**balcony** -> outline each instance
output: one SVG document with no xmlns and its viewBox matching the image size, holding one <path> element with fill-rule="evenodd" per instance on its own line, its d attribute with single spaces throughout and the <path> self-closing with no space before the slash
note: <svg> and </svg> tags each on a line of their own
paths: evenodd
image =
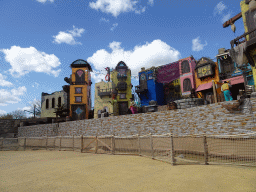
<svg viewBox="0 0 256 192">
<path fill-rule="evenodd" d="M 149 89 L 144 89 L 140 87 L 140 85 L 136 86 L 135 87 L 135 92 L 139 95 L 137 96 L 141 97 L 141 94 L 145 95 L 145 96 L 148 100 L 147 94 L 146 94 L 148 90 Z"/>
<path fill-rule="evenodd" d="M 219 73 L 219 77 L 221 81 L 222 80 L 228 79 L 234 77 L 231 75 L 233 74 L 229 72 L 227 73 Z"/>
<path fill-rule="evenodd" d="M 256 28 L 255 28 L 250 31 L 234 39 L 230 42 L 232 48 L 234 48 L 234 45 L 236 45 L 236 46 L 242 43 L 247 42 L 247 47 L 248 47 L 256 43 Z M 249 41 L 247 41 L 246 36 L 249 35 Z"/>
<path fill-rule="evenodd" d="M 111 97 L 112 91 L 115 89 L 111 88 L 106 88 L 108 89 L 98 89 L 98 96 L 102 97 L 101 98 L 101 100 L 103 96 L 107 96 Z"/>
</svg>

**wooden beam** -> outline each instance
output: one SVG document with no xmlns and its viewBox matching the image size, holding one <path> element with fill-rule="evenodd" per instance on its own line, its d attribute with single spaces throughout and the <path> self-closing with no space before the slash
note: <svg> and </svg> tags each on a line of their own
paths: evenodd
<svg viewBox="0 0 256 192">
<path fill-rule="evenodd" d="M 237 20 L 241 18 L 242 17 L 242 13 L 241 12 L 235 16 L 227 21 L 223 24 L 223 28 L 225 28 L 232 24 L 233 23 Z"/>
</svg>

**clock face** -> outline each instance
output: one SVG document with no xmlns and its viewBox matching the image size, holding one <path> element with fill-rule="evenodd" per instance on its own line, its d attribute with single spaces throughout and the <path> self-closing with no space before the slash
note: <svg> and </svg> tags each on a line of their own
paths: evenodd
<svg viewBox="0 0 256 192">
<path fill-rule="evenodd" d="M 119 69 L 119 74 L 123 75 L 124 76 L 126 71 L 124 70 L 126 69 Z"/>
<path fill-rule="evenodd" d="M 198 78 L 199 78 L 212 75 L 213 73 L 211 66 L 212 65 L 208 65 L 198 68 L 197 73 Z"/>
</svg>

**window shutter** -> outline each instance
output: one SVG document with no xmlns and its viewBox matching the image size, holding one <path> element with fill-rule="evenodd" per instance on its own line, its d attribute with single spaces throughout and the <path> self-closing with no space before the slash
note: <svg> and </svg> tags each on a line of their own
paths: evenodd
<svg viewBox="0 0 256 192">
<path fill-rule="evenodd" d="M 190 79 L 186 78 L 185 80 L 184 78 L 183 85 L 183 92 L 191 91 L 192 88 Z"/>
<path fill-rule="evenodd" d="M 187 60 L 184 60 L 181 64 L 182 74 L 187 73 L 191 72 L 190 71 L 190 69 L 189 62 Z"/>
</svg>

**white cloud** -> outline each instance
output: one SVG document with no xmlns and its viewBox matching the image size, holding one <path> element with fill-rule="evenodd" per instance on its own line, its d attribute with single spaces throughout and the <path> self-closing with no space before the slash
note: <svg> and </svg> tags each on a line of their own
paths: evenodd
<svg viewBox="0 0 256 192">
<path fill-rule="evenodd" d="M 138 14 L 145 11 L 145 7 L 144 6 L 141 10 L 137 7 L 136 6 L 138 2 L 139 1 L 133 0 L 98 0 L 95 2 L 90 2 L 89 5 L 92 9 L 99 10 L 100 10 L 105 13 L 109 13 L 116 17 L 120 14 L 125 12 L 129 12 L 133 11 Z M 149 1 L 152 2 L 152 0 Z"/>
<path fill-rule="evenodd" d="M 131 69 L 132 75 L 138 75 L 138 73 L 142 67 L 148 68 L 154 66 L 158 66 L 176 61 L 180 59 L 180 52 L 176 50 L 164 42 L 160 40 L 155 40 L 149 44 L 148 42 L 143 45 L 139 45 L 135 46 L 133 50 L 125 51 L 121 46 L 121 42 L 116 42 L 114 41 L 108 45 L 112 52 L 109 52 L 104 49 L 99 50 L 95 52 L 92 56 L 87 59 L 88 62 L 93 64 L 96 71 L 104 70 L 105 67 L 115 68 L 119 61 L 124 61 L 128 66 Z M 91 76 L 96 80 L 96 78 L 102 79 L 103 76 L 95 76 Z"/>
<path fill-rule="evenodd" d="M 109 22 L 109 20 L 105 18 L 101 18 L 100 21 L 107 22 Z"/>
<path fill-rule="evenodd" d="M 45 3 L 47 0 L 35 0 L 41 3 Z M 54 1 L 55 0 L 53 0 L 49 0 L 52 4 Z"/>
<path fill-rule="evenodd" d="M 0 109 L 0 115 L 4 115 L 8 113 L 7 112 L 3 110 Z"/>
<path fill-rule="evenodd" d="M 36 48 L 32 47 L 26 48 L 22 48 L 18 46 L 13 46 L 9 49 L 4 49 L 0 50 L 5 54 L 5 59 L 8 63 L 9 62 L 12 67 L 9 71 L 13 76 L 19 77 L 24 75 L 32 71 L 39 72 L 43 72 L 48 74 L 52 74 L 56 77 L 57 77 L 61 70 L 56 70 L 56 71 L 52 69 L 57 67 L 61 64 L 58 58 L 53 54 L 47 54 L 44 52 L 38 51 Z"/>
<path fill-rule="evenodd" d="M 10 91 L 5 89 L 0 89 L 0 106 L 7 106 L 8 103 L 13 103 L 11 104 L 17 103 L 22 100 L 18 97 L 23 95 L 24 95 L 24 94 L 27 90 L 25 86 L 21 86 L 23 87 L 20 87 L 16 89 L 11 89 Z"/>
<path fill-rule="evenodd" d="M 105 80 L 105 75 L 103 74 L 99 71 L 93 71 L 95 72 L 91 72 L 91 78 L 94 79 L 95 83 L 97 83 L 101 81 L 102 79 Z"/>
<path fill-rule="evenodd" d="M 227 9 L 226 8 L 225 4 L 221 1 L 222 2 L 220 2 L 215 6 L 214 11 L 214 15 L 218 14 L 222 14 L 223 10 Z"/>
<path fill-rule="evenodd" d="M 206 40 L 205 43 L 206 44 L 201 44 L 201 40 L 198 39 L 201 37 L 198 37 L 192 40 L 192 50 L 195 51 L 199 51 L 203 50 L 204 46 L 208 45 L 207 44 Z"/>
<path fill-rule="evenodd" d="M 113 24 L 112 28 L 109 30 L 113 31 L 118 25 L 118 23 L 114 23 L 116 24 Z"/>
<path fill-rule="evenodd" d="M 81 34 L 85 31 L 82 27 L 81 29 L 75 28 L 75 26 L 73 26 L 73 30 L 69 30 L 66 32 L 61 31 L 57 34 L 59 35 L 54 36 L 53 35 L 54 39 L 53 43 L 62 44 L 60 43 L 65 43 L 71 45 L 79 44 L 82 45 L 82 43 L 80 42 L 76 42 L 75 38 L 73 37 L 81 37 Z"/>
<path fill-rule="evenodd" d="M 13 84 L 12 83 L 5 80 L 3 79 L 7 78 L 1 74 L 0 75 L 0 86 L 5 86 L 10 87 L 8 86 L 13 86 Z"/>
<path fill-rule="evenodd" d="M 35 85 L 32 85 L 33 89 L 36 85 L 36 88 L 38 88 L 39 84 L 35 82 Z"/>
<path fill-rule="evenodd" d="M 154 0 L 148 0 L 148 4 L 152 6 L 153 6 L 154 2 Z"/>
</svg>

